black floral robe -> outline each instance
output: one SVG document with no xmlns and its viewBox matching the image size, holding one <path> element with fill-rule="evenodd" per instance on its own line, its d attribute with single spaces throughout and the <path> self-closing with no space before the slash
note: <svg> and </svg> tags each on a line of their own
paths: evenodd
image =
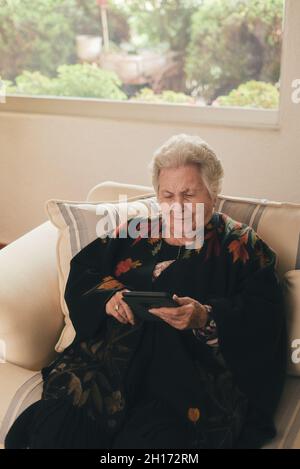
<svg viewBox="0 0 300 469">
<path fill-rule="evenodd" d="M 283 387 L 286 361 L 285 326 L 282 290 L 275 272 L 276 254 L 250 227 L 232 219 L 221 212 L 214 212 L 204 231 L 204 243 L 200 249 L 186 249 L 155 278 L 153 274 L 156 263 L 166 259 L 162 255 L 166 244 L 161 234 L 161 218 L 157 219 L 159 229 L 157 237 L 107 237 L 94 240 L 73 258 L 65 292 L 65 298 L 76 333 L 75 341 L 49 366 L 42 370 L 44 381 L 42 399 L 24 411 L 12 427 L 6 440 L 6 447 L 13 447 L 16 435 L 23 435 L 19 445 L 27 448 L 50 447 L 86 447 L 111 448 L 116 435 L 124 428 L 131 409 L 150 392 L 161 400 L 186 431 L 185 448 L 259 447 L 275 434 L 273 416 Z M 189 296 L 212 307 L 206 329 L 180 331 L 163 322 L 157 323 L 140 320 L 137 316 L 134 325 L 122 324 L 105 312 L 105 304 L 114 293 L 123 288 L 147 291 L 163 291 L 180 296 Z M 140 219 L 147 231 L 150 227 L 150 219 Z M 126 233 L 127 223 L 117 230 L 118 236 Z M 209 334 L 208 330 L 214 335 L 213 348 L 209 344 Z"/>
</svg>

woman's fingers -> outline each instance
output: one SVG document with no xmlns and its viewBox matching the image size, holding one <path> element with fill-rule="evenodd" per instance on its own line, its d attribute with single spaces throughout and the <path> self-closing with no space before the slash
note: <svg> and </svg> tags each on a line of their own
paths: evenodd
<svg viewBox="0 0 300 469">
<path fill-rule="evenodd" d="M 120 318 L 123 320 L 120 322 L 127 323 L 128 321 L 128 320 L 126 312 L 123 307 L 119 299 L 118 302 L 116 300 L 114 307 L 114 315 L 117 319 Z M 118 306 L 118 308 L 116 311 L 115 306 Z"/>
<path fill-rule="evenodd" d="M 174 293 L 173 298 L 179 305 L 183 305 L 191 303 L 193 300 L 192 298 L 185 296 L 187 297 L 179 297 L 175 294 Z"/>
<path fill-rule="evenodd" d="M 120 322 L 124 324 L 127 324 L 128 322 L 127 318 L 125 319 L 122 315 L 116 312 L 112 314 L 110 314 L 114 317 Z"/>
<path fill-rule="evenodd" d="M 134 325 L 134 316 L 131 309 L 123 299 L 120 299 L 120 303 L 126 315 L 129 322 L 133 325 Z"/>
<path fill-rule="evenodd" d="M 126 291 L 130 291 L 127 289 L 126 289 L 119 291 L 117 294 L 117 299 L 119 307 L 119 311 L 120 309 L 122 312 L 122 316 L 126 318 L 127 321 L 134 325 L 134 317 L 133 313 L 131 309 L 123 299 L 123 292 Z"/>
<path fill-rule="evenodd" d="M 114 317 L 120 322 L 124 324 L 131 323 L 133 326 L 135 322 L 133 313 L 131 309 L 123 299 L 122 295 L 124 291 L 129 291 L 128 289 L 124 289 L 115 293 L 107 303 L 106 308 L 106 313 Z M 116 308 L 117 305 L 117 310 Z"/>
<path fill-rule="evenodd" d="M 176 307 L 175 308 L 171 307 L 152 308 L 148 311 L 162 319 L 170 325 L 178 329 L 183 329 L 187 328 L 190 320 L 191 315 L 193 311 L 194 307 L 192 303 L 189 303 L 182 306 Z"/>
<path fill-rule="evenodd" d="M 117 311 L 114 306 L 116 305 L 111 305 L 108 311 L 108 314 L 114 317 L 120 322 L 124 324 L 128 322 L 127 317 L 121 313 L 120 309 Z"/>
<path fill-rule="evenodd" d="M 124 324 L 128 323 L 127 315 L 123 307 L 120 303 L 120 296 L 118 291 L 108 302 L 106 306 L 106 313 L 114 317 L 120 322 Z M 116 306 L 118 306 L 118 309 L 116 309 Z"/>
<path fill-rule="evenodd" d="M 116 303 L 118 306 L 118 312 L 120 312 L 121 316 L 127 321 L 132 322 L 133 316 L 133 315 L 130 308 L 129 307 L 123 300 L 122 292 L 125 290 L 121 290 L 123 291 L 117 292 L 116 299 Z"/>
<path fill-rule="evenodd" d="M 159 316 L 171 317 L 176 318 L 181 317 L 181 316 L 186 314 L 187 310 L 191 307 L 188 305 L 182 305 L 184 306 L 174 307 L 170 307 L 152 308 L 148 310 L 150 312 Z"/>
</svg>

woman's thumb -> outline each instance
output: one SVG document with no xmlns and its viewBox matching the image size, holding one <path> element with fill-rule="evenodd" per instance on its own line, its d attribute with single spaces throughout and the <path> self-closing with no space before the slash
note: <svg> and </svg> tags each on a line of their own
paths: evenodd
<svg viewBox="0 0 300 469">
<path fill-rule="evenodd" d="M 173 298 L 179 305 L 182 305 L 190 303 L 190 298 L 186 297 L 179 297 L 175 294 L 174 293 Z"/>
</svg>

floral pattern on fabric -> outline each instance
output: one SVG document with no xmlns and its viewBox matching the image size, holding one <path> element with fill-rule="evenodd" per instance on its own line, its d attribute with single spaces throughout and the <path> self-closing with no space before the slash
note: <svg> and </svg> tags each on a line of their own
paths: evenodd
<svg viewBox="0 0 300 469">
<path fill-rule="evenodd" d="M 124 287 L 124 284 L 112 276 L 108 275 L 103 278 L 100 283 L 85 292 L 84 295 L 88 295 L 97 290 L 107 290 L 113 288 L 120 288 Z"/>
<path fill-rule="evenodd" d="M 130 269 L 138 267 L 142 265 L 141 261 L 139 260 L 133 261 L 132 258 L 128 258 L 126 259 L 121 261 L 117 263 L 117 265 L 115 269 L 115 274 L 117 277 L 122 274 L 128 272 Z"/>
<path fill-rule="evenodd" d="M 106 333 L 96 338 L 80 342 L 76 347 L 70 347 L 55 361 L 49 367 L 45 367 L 42 371 L 44 383 L 42 398 L 47 400 L 67 396 L 75 408 L 86 407 L 87 415 L 94 421 L 99 420 L 100 415 L 105 416 L 106 426 L 105 431 L 114 431 L 114 427 L 122 420 L 126 403 L 123 389 L 118 387 L 119 379 L 126 367 L 132 352 L 129 346 L 131 335 L 138 331 L 139 326 L 125 330 L 119 324 L 110 322 Z"/>
<path fill-rule="evenodd" d="M 224 232 L 232 239 L 228 245 L 228 250 L 232 256 L 233 263 L 240 261 L 245 265 L 250 259 L 249 253 L 254 252 L 256 260 L 259 262 L 260 267 L 264 267 L 275 262 L 276 258 L 276 254 L 258 235 L 252 228 L 242 223 L 232 220 L 229 216 L 222 213 L 222 217 L 224 221 Z"/>
<path fill-rule="evenodd" d="M 174 261 L 175 263 L 175 259 L 170 260 L 164 261 L 163 261 L 156 264 L 153 271 L 153 279 L 156 279 L 162 272 L 164 270 L 171 265 Z"/>
</svg>

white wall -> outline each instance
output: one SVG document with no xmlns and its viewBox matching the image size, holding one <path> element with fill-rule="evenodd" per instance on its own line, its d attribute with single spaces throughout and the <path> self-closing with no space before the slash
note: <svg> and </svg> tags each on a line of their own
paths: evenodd
<svg viewBox="0 0 300 469">
<path fill-rule="evenodd" d="M 130 121 L 121 121 L 104 119 L 10 113 L 0 113 L 0 242 L 10 242 L 45 220 L 44 201 L 49 198 L 84 199 L 89 189 L 95 184 L 106 179 L 143 184 L 150 184 L 146 166 L 154 149 L 175 133 L 184 132 L 200 135 L 214 147 L 223 162 L 226 176 L 222 192 L 229 195 L 260 197 L 281 201 L 300 202 L 300 104 L 293 104 L 291 97 L 293 80 L 300 77 L 300 0 L 289 0 L 290 13 L 288 27 L 286 31 L 282 68 L 282 97 L 280 130 L 236 128 L 217 126 L 175 125 Z"/>
</svg>

